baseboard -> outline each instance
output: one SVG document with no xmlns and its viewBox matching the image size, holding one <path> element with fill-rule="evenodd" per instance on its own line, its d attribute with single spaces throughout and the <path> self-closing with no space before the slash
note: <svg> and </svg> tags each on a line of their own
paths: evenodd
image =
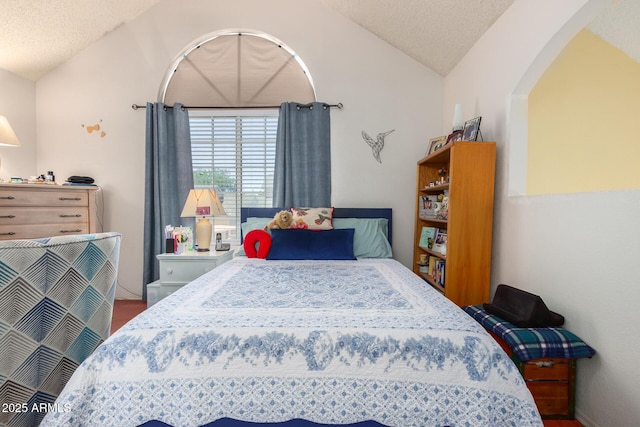
<svg viewBox="0 0 640 427">
<path fill-rule="evenodd" d="M 596 424 L 596 423 L 583 413 L 580 409 L 576 408 L 575 411 L 575 418 L 585 427 L 601 427 Z"/>
</svg>

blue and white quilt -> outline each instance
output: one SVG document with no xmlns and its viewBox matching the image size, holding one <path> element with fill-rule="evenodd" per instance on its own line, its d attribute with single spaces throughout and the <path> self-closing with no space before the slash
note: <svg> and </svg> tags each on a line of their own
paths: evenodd
<svg viewBox="0 0 640 427">
<path fill-rule="evenodd" d="M 58 411 L 47 414 L 42 426 L 136 426 L 155 419 L 174 426 L 199 426 L 224 417 L 253 422 L 278 422 L 300 418 L 320 423 L 340 424 L 371 420 L 390 426 L 543 426 L 536 406 L 516 367 L 480 325 L 399 263 L 391 259 L 362 259 L 355 261 L 270 261 L 237 257 L 197 279 L 149 309 L 112 335 L 78 368 L 57 400 Z"/>
</svg>

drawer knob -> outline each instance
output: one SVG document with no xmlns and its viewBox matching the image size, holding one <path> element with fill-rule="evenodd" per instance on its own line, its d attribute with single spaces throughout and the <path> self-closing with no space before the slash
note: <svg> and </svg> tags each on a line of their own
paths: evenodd
<svg viewBox="0 0 640 427">
<path fill-rule="evenodd" d="M 9 200 L 13 200 L 16 198 L 13 196 L 2 196 L 4 197 L 0 197 L 0 199 Z"/>
<path fill-rule="evenodd" d="M 169 268 L 168 270 L 167 268 L 167 273 L 170 274 L 174 273 L 173 272 L 173 269 Z"/>
<path fill-rule="evenodd" d="M 17 234 L 14 232 L 6 232 L 4 233 L 0 233 L 0 235 L 7 235 L 11 236 Z"/>
<path fill-rule="evenodd" d="M 15 218 L 15 215 L 3 215 L 5 216 L 0 216 L 0 218 L 11 218 L 9 219 Z"/>
<path fill-rule="evenodd" d="M 60 233 L 79 233 L 83 231 L 80 229 L 70 230 L 66 230 L 62 229 L 64 230 L 60 230 Z"/>
<path fill-rule="evenodd" d="M 59 215 L 61 218 L 76 217 L 80 217 L 83 215 L 79 214 L 61 214 Z"/>
<path fill-rule="evenodd" d="M 60 197 L 59 200 L 64 201 L 78 201 L 82 200 L 81 198 L 77 197 Z"/>
</svg>

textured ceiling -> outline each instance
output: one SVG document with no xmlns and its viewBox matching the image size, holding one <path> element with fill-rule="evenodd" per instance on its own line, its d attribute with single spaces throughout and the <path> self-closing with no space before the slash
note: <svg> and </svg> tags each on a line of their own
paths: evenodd
<svg viewBox="0 0 640 427">
<path fill-rule="evenodd" d="M 0 67 L 17 75 L 35 81 L 123 23 L 131 20 L 160 0 L 0 0 Z"/>
<path fill-rule="evenodd" d="M 123 23 L 131 20 L 160 0 L 57 0 L 52 1 L 32 0 L 0 0 L 3 21 L 0 27 L 0 68 L 34 81 L 41 77 Z M 445 75 L 469 49 L 494 21 L 514 0 L 319 0 L 440 74 Z"/>
<path fill-rule="evenodd" d="M 321 0 L 326 4 L 439 74 L 445 76 L 451 70 L 503 12 L 512 4 L 513 0 L 349 0 Z"/>
<path fill-rule="evenodd" d="M 599 14 L 588 27 L 589 30 L 610 44 L 616 47 L 624 52 L 636 61 L 640 63 L 640 1 L 636 0 L 614 0 L 604 11 Z"/>
<path fill-rule="evenodd" d="M 35 81 L 120 25 L 133 19 L 160 0 L 0 0 L 2 19 L 0 26 L 0 68 L 31 80 Z M 503 12 L 512 4 L 514 0 L 316 0 L 320 1 L 441 75 L 446 75 Z M 589 28 L 602 38 L 620 48 L 635 60 L 640 60 L 640 0 L 612 0 L 611 6 Z"/>
</svg>

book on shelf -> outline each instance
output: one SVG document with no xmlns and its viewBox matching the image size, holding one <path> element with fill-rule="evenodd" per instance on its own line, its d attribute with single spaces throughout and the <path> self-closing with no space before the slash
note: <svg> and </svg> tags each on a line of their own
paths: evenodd
<svg viewBox="0 0 640 427">
<path fill-rule="evenodd" d="M 436 263 L 434 276 L 433 277 L 435 283 L 444 288 L 445 286 L 445 268 L 446 264 L 444 260 L 438 260 Z"/>
<path fill-rule="evenodd" d="M 431 256 L 429 259 L 428 272 L 426 273 L 430 276 L 434 277 L 435 275 L 435 266 L 438 259 L 437 257 Z"/>
<path fill-rule="evenodd" d="M 425 249 L 432 249 L 435 239 L 436 231 L 436 227 L 422 227 L 421 236 L 420 235 L 419 246 Z"/>
<path fill-rule="evenodd" d="M 445 286 L 445 271 L 446 261 L 435 256 L 431 256 L 429 259 L 427 274 L 431 277 L 431 281 L 436 284 L 443 287 Z"/>
<path fill-rule="evenodd" d="M 432 250 L 446 256 L 447 238 L 447 229 L 437 229 Z"/>
</svg>

